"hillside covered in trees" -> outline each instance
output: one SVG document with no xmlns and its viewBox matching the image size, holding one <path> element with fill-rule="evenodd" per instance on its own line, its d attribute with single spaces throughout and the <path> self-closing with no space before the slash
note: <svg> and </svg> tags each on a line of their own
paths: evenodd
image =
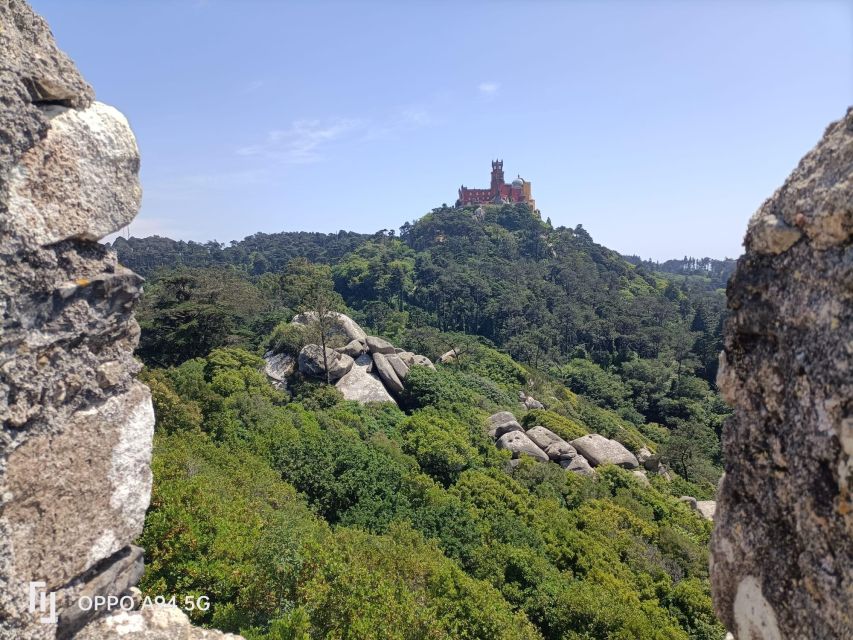
<svg viewBox="0 0 853 640">
<path fill-rule="evenodd" d="M 707 582 L 707 547 L 711 526 L 678 497 L 712 498 L 721 469 L 719 438 L 727 411 L 713 386 L 726 300 L 710 278 L 667 274 L 634 264 L 594 242 L 584 228 L 554 228 L 523 205 L 504 205 L 477 215 L 470 209 L 438 208 L 395 234 L 258 234 L 228 247 L 151 238 L 114 241 L 120 261 L 148 277 L 138 316 L 142 331 L 139 353 L 156 403 L 155 486 L 142 543 L 149 557 L 143 586 L 152 593 L 173 592 L 211 596 L 211 609 L 194 613 L 198 622 L 242 633 L 248 638 L 721 638 L 724 632 L 713 614 Z M 275 385 L 263 374 L 265 353 L 296 357 L 309 339 L 290 322 L 297 313 L 321 309 L 346 312 L 372 334 L 436 361 L 436 368 L 412 368 L 397 402 L 363 404 L 347 400 L 324 379 L 294 373 L 286 385 Z M 488 416 L 510 410 L 526 428 L 540 424 L 568 441 L 590 432 L 614 439 L 635 453 L 644 448 L 660 460 L 662 470 L 643 481 L 618 466 L 602 465 L 589 477 L 523 457 L 509 466 L 510 452 L 497 449 L 487 434 Z M 520 396 L 541 400 L 542 408 L 523 407 Z"/>
</svg>

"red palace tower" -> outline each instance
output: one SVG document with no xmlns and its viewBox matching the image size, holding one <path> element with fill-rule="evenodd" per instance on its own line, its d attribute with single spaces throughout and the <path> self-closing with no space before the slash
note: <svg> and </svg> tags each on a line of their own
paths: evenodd
<svg viewBox="0 0 853 640">
<path fill-rule="evenodd" d="M 491 164 L 491 186 L 487 189 L 474 189 L 461 186 L 458 192 L 457 206 L 481 204 L 526 203 L 535 211 L 535 203 L 531 194 L 531 183 L 518 176 L 512 183 L 504 183 L 503 160 L 494 160 Z"/>
</svg>

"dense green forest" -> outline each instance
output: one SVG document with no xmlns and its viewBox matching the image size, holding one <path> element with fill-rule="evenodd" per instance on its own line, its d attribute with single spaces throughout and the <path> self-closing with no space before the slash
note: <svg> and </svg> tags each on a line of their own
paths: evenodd
<svg viewBox="0 0 853 640">
<path fill-rule="evenodd" d="M 670 274 L 632 263 L 594 242 L 584 228 L 554 228 L 523 205 L 488 206 L 483 217 L 469 209 L 439 208 L 398 230 L 372 234 L 258 234 L 228 247 L 151 238 L 114 241 L 121 262 L 148 277 L 138 315 L 142 333 L 139 351 L 157 413 L 152 501 L 141 543 L 148 557 L 143 587 L 150 592 L 210 596 L 213 607 L 195 614 L 197 621 L 258 639 L 357 638 L 722 638 L 724 631 L 714 617 L 707 580 L 707 547 L 711 525 L 677 498 L 683 495 L 712 499 L 721 468 L 719 437 L 727 411 L 713 387 L 726 301 L 718 280 L 701 274 Z M 412 368 L 398 405 L 345 402 L 336 387 L 296 374 L 286 390 L 273 387 L 262 371 L 267 351 L 296 354 L 304 342 L 289 323 L 297 312 L 313 309 L 318 290 L 326 303 L 356 319 L 368 332 L 437 361 L 449 349 L 455 357 L 433 369 Z M 634 453 L 644 448 L 659 456 L 667 472 L 641 482 L 629 471 L 605 464 L 591 478 L 525 458 L 514 468 L 487 435 L 487 417 L 500 410 L 513 411 L 524 426 L 542 425 L 568 440 L 592 432 L 617 440 Z M 546 408 L 526 410 L 519 403 L 519 392 L 537 397 Z"/>
</svg>

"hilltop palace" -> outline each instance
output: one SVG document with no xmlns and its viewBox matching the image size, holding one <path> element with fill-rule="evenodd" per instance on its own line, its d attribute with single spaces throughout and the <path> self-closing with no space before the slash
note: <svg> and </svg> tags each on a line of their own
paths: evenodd
<svg viewBox="0 0 853 640">
<path fill-rule="evenodd" d="M 456 204 L 458 206 L 481 204 L 526 203 L 535 211 L 535 202 L 531 194 L 531 183 L 518 176 L 512 183 L 504 183 L 503 160 L 492 161 L 491 180 L 491 186 L 487 189 L 474 189 L 461 186 L 458 192 L 459 197 Z"/>
</svg>

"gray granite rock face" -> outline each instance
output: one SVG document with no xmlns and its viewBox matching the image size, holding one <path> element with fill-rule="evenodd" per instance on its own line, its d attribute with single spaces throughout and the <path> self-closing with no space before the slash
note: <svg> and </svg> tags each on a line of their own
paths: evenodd
<svg viewBox="0 0 853 640">
<path fill-rule="evenodd" d="M 565 459 L 571 459 L 577 455 L 576 449 L 571 445 L 548 429 L 542 426 L 535 426 L 526 432 L 527 436 L 541 449 L 547 453 L 550 459 L 557 461 Z"/>
<path fill-rule="evenodd" d="M 71 637 L 92 618 L 77 605 L 80 596 L 122 596 L 140 578 L 143 552 L 131 543 L 141 532 L 151 488 L 150 462 L 154 416 L 149 390 L 134 379 L 141 367 L 132 355 L 140 333 L 133 314 L 143 280 L 117 263 L 115 255 L 96 241 L 132 220 L 139 206 L 138 157 L 135 140 L 122 114 L 93 100 L 93 93 L 66 55 L 59 51 L 45 22 L 21 0 L 0 0 L 0 307 L 4 321 L 0 333 L 0 619 L 0 638 L 54 639 Z M 39 621 L 47 612 L 29 612 L 30 586 L 55 598 L 55 615 L 47 622 Z"/>
<path fill-rule="evenodd" d="M 539 409 L 543 409 L 545 408 L 543 404 L 532 396 L 528 396 L 524 399 L 523 403 L 526 409 L 530 410 Z"/>
<path fill-rule="evenodd" d="M 716 501 L 712 500 L 704 500 L 702 501 L 697 501 L 696 511 L 703 517 L 709 520 L 714 520 L 716 509 Z"/>
<path fill-rule="evenodd" d="M 456 351 L 452 350 L 446 352 L 439 357 L 439 362 L 443 364 L 448 364 L 456 361 L 457 357 Z"/>
<path fill-rule="evenodd" d="M 340 338 L 342 344 L 355 340 L 361 342 L 362 344 L 366 343 L 367 336 L 363 329 L 351 318 L 344 314 L 337 312 L 330 312 L 325 316 L 329 321 L 329 325 L 328 330 L 332 335 Z M 292 320 L 292 323 L 306 326 L 310 326 L 318 321 L 318 316 L 316 312 L 310 311 L 297 314 Z"/>
<path fill-rule="evenodd" d="M 343 333 L 351 340 L 356 340 L 363 344 L 367 342 L 367 333 L 351 318 L 343 313 L 334 312 L 338 325 Z"/>
<path fill-rule="evenodd" d="M 97 240 L 125 226 L 135 217 L 141 202 L 141 189 L 138 178 L 139 155 L 134 136 L 126 119 L 118 110 L 95 101 L 86 109 L 80 110 L 54 105 L 39 106 L 40 114 L 49 121 L 45 138 L 26 151 L 8 174 L 7 216 L 3 224 L 9 230 L 32 245 L 45 245 L 72 238 Z"/>
<path fill-rule="evenodd" d="M 724 428 L 725 476 L 718 489 L 712 547 L 711 579 L 715 606 L 722 621 L 738 640 L 781 638 L 846 638 L 853 629 L 853 266 L 851 236 L 853 229 L 853 110 L 828 127 L 820 143 L 804 157 L 782 187 L 764 203 L 748 225 L 745 248 L 727 290 L 729 313 L 717 385 L 734 412 Z"/>
<path fill-rule="evenodd" d="M 4 98 L 0 103 L 0 130 L 3 142 L 0 146 L 0 191 L 5 191 L 5 182 L 9 173 L 17 164 L 23 153 L 32 148 L 36 142 L 45 138 L 48 128 L 48 120 L 39 106 L 49 103 L 57 103 L 76 108 L 88 108 L 95 94 L 79 73 L 74 64 L 57 46 L 46 22 L 32 11 L 24 0 L 3 0 L 0 4 L 0 23 L 3 27 L 0 36 L 0 94 Z"/>
<path fill-rule="evenodd" d="M 403 360 L 396 354 L 390 354 L 386 356 L 388 362 L 391 366 L 401 382 L 405 380 L 408 375 L 409 370 L 409 366 L 403 362 Z"/>
<path fill-rule="evenodd" d="M 397 349 L 389 342 L 381 338 L 373 336 L 366 336 L 366 342 L 368 350 L 371 354 L 395 354 Z"/>
<path fill-rule="evenodd" d="M 420 366 L 428 368 L 434 371 L 436 368 L 433 362 L 427 357 L 423 355 L 415 354 L 413 360 L 412 364 L 406 363 L 410 366 Z"/>
<path fill-rule="evenodd" d="M 242 636 L 192 626 L 188 617 L 181 609 L 171 606 L 155 606 L 137 611 L 118 611 L 106 616 L 87 626 L 75 636 L 75 640 L 105 640 L 110 639 L 135 640 L 242 640 Z"/>
<path fill-rule="evenodd" d="M 632 474 L 638 482 L 640 482 L 643 486 L 647 487 L 652 486 L 645 472 L 638 469 L 636 469 L 631 471 Z"/>
<path fill-rule="evenodd" d="M 606 438 L 598 434 L 588 434 L 574 440 L 570 444 L 594 466 L 599 466 L 603 464 L 612 464 L 629 469 L 636 469 L 639 465 L 637 459 L 630 451 L 617 441 Z"/>
<path fill-rule="evenodd" d="M 329 381 L 335 381 L 341 378 L 350 371 L 353 365 L 353 359 L 349 356 L 329 348 L 325 348 L 325 359 L 322 346 L 314 344 L 308 344 L 299 352 L 297 360 L 299 371 L 306 376 L 325 379 L 327 367 Z"/>
<path fill-rule="evenodd" d="M 372 353 L 374 366 L 380 378 L 385 385 L 392 393 L 397 394 L 401 393 L 404 388 L 403 384 L 389 360 L 390 356 L 378 352 Z"/>
<path fill-rule="evenodd" d="M 491 438 L 496 440 L 505 434 L 511 431 L 519 431 L 523 432 L 523 429 L 513 414 L 507 411 L 502 411 L 490 416 L 488 420 L 488 432 Z"/>
<path fill-rule="evenodd" d="M 293 373 L 296 367 L 296 360 L 292 355 L 281 353 L 277 354 L 271 351 L 264 354 L 265 365 L 264 366 L 264 372 L 272 385 L 278 389 L 287 389 L 287 380 Z"/>
<path fill-rule="evenodd" d="M 582 455 L 578 455 L 572 458 L 561 460 L 559 463 L 562 467 L 568 471 L 582 475 L 589 476 L 595 475 L 595 471 L 586 459 Z"/>
<path fill-rule="evenodd" d="M 361 327 L 347 315 L 337 312 L 330 312 L 329 330 L 331 342 L 343 345 L 336 347 L 330 359 L 331 382 L 338 380 L 337 386 L 347 399 L 363 402 L 396 402 L 404 390 L 404 383 L 412 367 L 424 367 L 435 371 L 435 366 L 427 357 L 404 350 L 379 337 L 367 336 Z M 321 359 L 322 352 L 317 345 L 306 345 L 300 354 L 300 370 L 303 374 L 319 378 L 325 377 Z M 307 311 L 296 315 L 291 322 L 298 325 L 309 326 L 317 322 L 316 312 Z M 367 358 L 360 370 L 354 371 L 350 367 L 351 359 Z M 286 381 L 276 381 L 276 384 L 286 384 Z M 382 390 L 375 387 L 378 382 Z M 265 356 L 269 364 L 269 357 Z"/>
<path fill-rule="evenodd" d="M 364 403 L 377 402 L 388 402 L 396 404 L 395 400 L 389 393 L 377 375 L 368 371 L 373 362 L 368 354 L 363 354 L 355 360 L 351 370 L 339 380 L 335 386 L 342 394 L 346 400 L 352 400 Z"/>
<path fill-rule="evenodd" d="M 401 360 L 405 364 L 409 367 L 415 366 L 415 359 L 417 356 L 413 352 L 402 350 L 397 350 L 396 354 Z"/>
<path fill-rule="evenodd" d="M 522 431 L 509 431 L 499 438 L 496 444 L 497 448 L 511 451 L 514 458 L 519 458 L 522 454 L 528 455 L 540 461 L 547 462 L 550 458 Z"/>
<path fill-rule="evenodd" d="M 354 359 L 359 357 L 365 352 L 366 348 L 365 344 L 357 340 L 352 340 L 344 346 L 336 350 L 351 357 Z"/>
</svg>

